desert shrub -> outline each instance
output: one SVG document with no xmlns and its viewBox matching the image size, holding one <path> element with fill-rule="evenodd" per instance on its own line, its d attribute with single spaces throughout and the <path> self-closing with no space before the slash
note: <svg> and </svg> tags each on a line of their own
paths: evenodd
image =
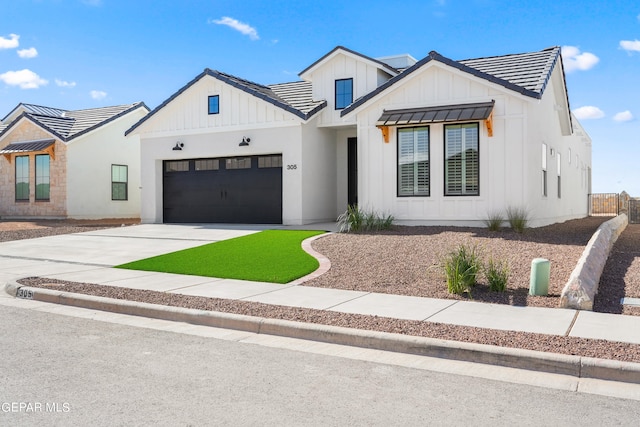
<svg viewBox="0 0 640 427">
<path fill-rule="evenodd" d="M 516 232 L 521 233 L 527 228 L 529 219 L 529 214 L 526 208 L 522 207 L 515 207 L 509 206 L 506 211 L 507 217 L 509 223 L 511 228 Z"/>
<path fill-rule="evenodd" d="M 465 292 L 471 294 L 471 289 L 476 283 L 477 275 L 481 269 L 481 265 L 476 247 L 470 248 L 462 244 L 458 249 L 449 253 L 446 257 L 443 263 L 449 293 L 457 294 L 461 294 Z"/>
<path fill-rule="evenodd" d="M 497 211 L 489 212 L 484 222 L 487 228 L 491 231 L 498 231 L 504 222 L 504 218 L 501 212 Z"/>
<path fill-rule="evenodd" d="M 361 232 L 386 230 L 391 228 L 393 221 L 393 215 L 382 216 L 375 212 L 362 210 L 356 205 L 349 205 L 346 211 L 340 215 L 337 219 L 339 231 L 345 233 L 352 232 L 356 233 Z"/>
<path fill-rule="evenodd" d="M 506 290 L 509 274 L 509 269 L 507 263 L 503 261 L 497 261 L 492 258 L 490 258 L 484 269 L 484 273 L 491 291 L 502 292 Z"/>
</svg>

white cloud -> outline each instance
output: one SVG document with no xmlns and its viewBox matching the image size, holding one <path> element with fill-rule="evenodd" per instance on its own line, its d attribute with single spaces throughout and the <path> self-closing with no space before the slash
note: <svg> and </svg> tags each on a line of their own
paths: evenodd
<svg viewBox="0 0 640 427">
<path fill-rule="evenodd" d="M 628 110 L 621 112 L 615 114 L 613 118 L 614 121 L 619 122 L 625 122 L 630 121 L 634 119 L 633 114 Z"/>
<path fill-rule="evenodd" d="M 107 93 L 103 91 L 93 90 L 90 92 L 90 96 L 95 100 L 99 100 L 104 99 L 107 95 Z"/>
<path fill-rule="evenodd" d="M 621 48 L 627 51 L 636 51 L 640 52 L 640 40 L 635 39 L 637 40 L 632 41 L 626 40 L 621 40 L 619 44 Z"/>
<path fill-rule="evenodd" d="M 579 48 L 574 46 L 563 46 L 561 49 L 561 53 L 565 71 L 568 73 L 576 70 L 580 70 L 584 71 L 592 68 L 599 62 L 599 58 L 595 55 L 588 52 L 581 53 Z"/>
<path fill-rule="evenodd" d="M 72 88 L 76 86 L 76 82 L 69 82 L 57 79 L 55 79 L 55 82 L 57 86 L 62 87 Z"/>
<path fill-rule="evenodd" d="M 222 17 L 221 19 L 213 20 L 209 20 L 209 23 L 213 23 L 219 25 L 225 25 L 243 34 L 248 36 L 252 40 L 258 40 L 259 38 L 258 34 L 256 29 L 245 23 L 243 23 L 233 18 L 227 17 Z"/>
<path fill-rule="evenodd" d="M 0 81 L 2 81 L 8 85 L 13 86 L 18 86 L 22 89 L 35 89 L 48 84 L 48 81 L 42 78 L 32 71 L 27 69 L 24 69 L 19 71 L 10 71 L 0 74 Z"/>
<path fill-rule="evenodd" d="M 573 110 L 574 115 L 580 120 L 587 119 L 599 119 L 604 117 L 605 113 L 597 107 L 593 106 L 584 106 Z"/>
<path fill-rule="evenodd" d="M 27 49 L 18 50 L 17 53 L 20 58 L 27 59 L 33 58 L 37 57 L 38 53 L 36 49 L 32 47 Z"/>
<path fill-rule="evenodd" d="M 21 36 L 14 34 L 10 34 L 8 39 L 0 36 L 0 49 L 8 49 L 17 48 L 19 45 L 19 37 Z"/>
</svg>

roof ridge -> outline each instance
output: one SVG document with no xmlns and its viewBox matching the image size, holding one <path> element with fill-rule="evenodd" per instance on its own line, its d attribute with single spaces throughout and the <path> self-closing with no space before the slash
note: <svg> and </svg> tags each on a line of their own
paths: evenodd
<svg viewBox="0 0 640 427">
<path fill-rule="evenodd" d="M 473 61 L 485 59 L 489 59 L 504 58 L 514 56 L 519 56 L 526 55 L 537 54 L 555 49 L 559 49 L 559 46 L 552 46 L 538 51 L 528 52 L 524 52 L 507 54 L 499 55 L 488 56 L 473 58 L 469 58 L 457 60 L 457 62 L 469 61 Z"/>
</svg>

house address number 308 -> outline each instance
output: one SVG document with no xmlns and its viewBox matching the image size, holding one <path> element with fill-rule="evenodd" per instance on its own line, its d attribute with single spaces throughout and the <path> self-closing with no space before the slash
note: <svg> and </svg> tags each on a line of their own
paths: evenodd
<svg viewBox="0 0 640 427">
<path fill-rule="evenodd" d="M 297 168 L 297 164 L 288 164 L 287 166 L 286 164 L 286 169 L 289 170 L 296 170 Z"/>
</svg>

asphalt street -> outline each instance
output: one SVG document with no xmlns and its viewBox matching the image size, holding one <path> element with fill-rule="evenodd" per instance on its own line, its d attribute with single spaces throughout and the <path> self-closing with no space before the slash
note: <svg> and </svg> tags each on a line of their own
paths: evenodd
<svg viewBox="0 0 640 427">
<path fill-rule="evenodd" d="M 397 355 L 405 361 L 384 363 L 384 351 L 367 356 L 365 350 L 323 344 L 323 352 L 296 351 L 294 340 L 266 336 L 252 337 L 246 333 L 122 316 L 116 322 L 92 320 L 106 315 L 78 308 L 78 317 L 55 314 L 55 306 L 3 298 L 0 307 L 0 425 L 24 426 L 33 425 L 280 425 L 364 425 L 368 426 L 415 425 L 611 425 L 636 425 L 640 415 L 640 405 L 635 401 L 431 371 L 426 365 L 406 362 L 413 356 Z"/>
</svg>

